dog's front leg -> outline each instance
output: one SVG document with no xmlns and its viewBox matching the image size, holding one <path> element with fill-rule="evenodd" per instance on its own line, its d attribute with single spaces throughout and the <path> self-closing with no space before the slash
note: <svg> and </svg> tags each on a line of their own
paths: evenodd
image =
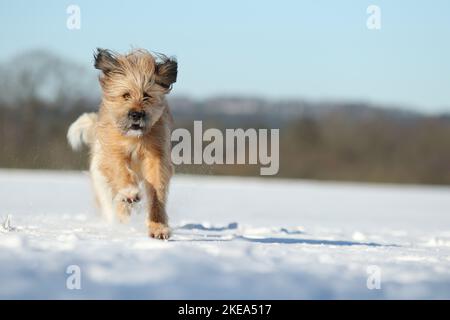
<svg viewBox="0 0 450 320">
<path fill-rule="evenodd" d="M 170 235 L 170 230 L 168 226 L 168 219 L 166 211 L 166 201 L 169 183 L 172 173 L 172 167 L 170 166 L 170 162 L 159 159 L 155 159 L 147 158 L 143 164 L 143 174 L 146 181 L 146 189 L 150 203 L 148 218 L 147 223 L 149 230 L 149 235 L 154 238 L 161 239 L 168 239 Z"/>
<path fill-rule="evenodd" d="M 121 222 L 127 222 L 130 215 L 130 206 L 139 201 L 141 198 L 139 193 L 138 180 L 134 172 L 130 168 L 130 162 L 126 157 L 117 155 L 113 159 L 109 158 L 101 163 L 101 170 L 109 184 L 113 193 L 113 201 L 117 216 Z"/>
</svg>

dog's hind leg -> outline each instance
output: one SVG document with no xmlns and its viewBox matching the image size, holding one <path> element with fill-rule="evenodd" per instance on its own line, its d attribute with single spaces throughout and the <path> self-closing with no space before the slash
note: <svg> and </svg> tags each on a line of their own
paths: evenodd
<svg viewBox="0 0 450 320">
<path fill-rule="evenodd" d="M 99 169 L 99 156 L 94 154 L 91 161 L 90 171 L 93 184 L 96 195 L 97 201 L 99 205 L 102 216 L 109 222 L 113 222 L 114 220 L 115 213 L 113 201 L 112 191 L 105 177 Z"/>
</svg>

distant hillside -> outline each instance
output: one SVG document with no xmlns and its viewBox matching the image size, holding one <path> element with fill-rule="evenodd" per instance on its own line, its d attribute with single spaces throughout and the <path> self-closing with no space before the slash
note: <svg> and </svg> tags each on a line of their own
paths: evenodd
<svg viewBox="0 0 450 320">
<path fill-rule="evenodd" d="M 196 100 L 191 98 L 174 95 L 169 97 L 171 108 L 174 113 L 182 119 L 191 119 L 196 117 L 200 117 L 204 119 L 216 118 L 227 119 L 240 122 L 249 120 L 258 121 L 275 125 L 281 125 L 294 119 L 303 118 L 310 118 L 317 119 L 331 113 L 342 112 L 352 119 L 356 120 L 360 120 L 381 115 L 387 115 L 400 121 L 405 121 L 424 116 L 422 114 L 404 109 L 389 108 L 388 106 L 380 105 L 374 105 L 366 103 L 346 102 L 312 102 L 304 100 L 270 100 L 258 98 L 240 97 L 213 97 L 201 100 Z"/>
</svg>

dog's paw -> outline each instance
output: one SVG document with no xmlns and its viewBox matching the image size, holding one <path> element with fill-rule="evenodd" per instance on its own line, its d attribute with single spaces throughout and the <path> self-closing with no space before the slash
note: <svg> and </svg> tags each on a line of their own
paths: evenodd
<svg viewBox="0 0 450 320">
<path fill-rule="evenodd" d="M 123 224 L 127 224 L 130 220 L 130 216 L 131 216 L 129 211 L 121 211 L 123 212 L 119 212 L 117 216 L 118 217 L 118 221 Z"/>
<path fill-rule="evenodd" d="M 170 228 L 165 224 L 153 222 L 149 222 L 149 236 L 156 239 L 166 240 L 169 239 L 170 235 Z"/>
<path fill-rule="evenodd" d="M 131 214 L 131 210 L 130 205 L 126 202 L 122 201 L 118 201 L 116 204 L 116 211 L 118 220 L 120 223 L 124 223 L 124 224 L 129 222 Z"/>
<path fill-rule="evenodd" d="M 128 204 L 133 204 L 139 202 L 141 199 L 138 188 L 134 186 L 131 186 L 120 190 L 119 191 L 116 197 L 117 200 Z"/>
</svg>

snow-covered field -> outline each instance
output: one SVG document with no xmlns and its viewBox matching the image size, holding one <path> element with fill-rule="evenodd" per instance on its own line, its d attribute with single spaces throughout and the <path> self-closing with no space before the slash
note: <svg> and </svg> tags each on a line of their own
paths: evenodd
<svg viewBox="0 0 450 320">
<path fill-rule="evenodd" d="M 0 298 L 108 298 L 193 299 L 200 298 L 267 299 L 292 298 L 323 299 L 346 298 L 360 299 L 383 298 L 450 298 L 450 188 L 383 185 L 374 185 L 259 179 L 177 176 L 173 180 L 169 202 L 169 212 L 174 235 L 168 242 L 147 238 L 143 213 L 134 215 L 130 225 L 106 225 L 95 211 L 88 173 L 36 171 L 14 171 L 0 170 L 0 219 L 4 222 L 9 214 L 12 222 L 0 228 Z M 66 286 L 67 268 L 74 265 L 80 268 L 81 290 L 69 290 Z M 367 286 L 368 278 L 371 285 L 380 280 L 381 288 L 369 290 Z"/>
</svg>

